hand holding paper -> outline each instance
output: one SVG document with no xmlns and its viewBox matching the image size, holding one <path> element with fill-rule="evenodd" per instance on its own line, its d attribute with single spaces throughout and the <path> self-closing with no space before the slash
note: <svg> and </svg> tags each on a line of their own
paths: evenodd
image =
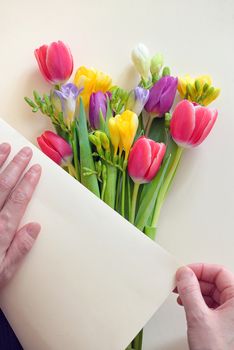
<svg viewBox="0 0 234 350">
<path fill-rule="evenodd" d="M 12 160 L 0 175 L 0 261 L 0 289 L 4 286 L 13 275 L 19 264 L 31 248 L 40 230 L 40 225 L 36 223 L 30 223 L 18 230 L 19 224 L 30 200 L 40 177 L 41 171 L 41 167 L 37 164 L 32 166 L 23 177 L 21 181 L 19 181 L 26 167 L 29 163 L 32 157 L 32 150 L 28 147 L 24 147 Z M 3 166 L 9 155 L 10 151 L 10 145 L 6 143 L 2 143 L 0 146 L 0 168 Z"/>
<path fill-rule="evenodd" d="M 21 224 L 36 219 L 42 224 L 42 230 L 33 249 L 9 285 L 2 291 L 0 299 L 2 308 L 25 350 L 74 350 L 78 349 L 87 350 L 123 350 L 149 319 L 174 287 L 174 275 L 178 265 L 172 257 L 105 204 L 98 199 L 2 120 L 0 120 L 0 142 L 10 142 L 14 153 L 24 146 L 30 146 L 33 150 L 33 161 L 42 165 L 43 175 L 25 216 Z"/>
</svg>

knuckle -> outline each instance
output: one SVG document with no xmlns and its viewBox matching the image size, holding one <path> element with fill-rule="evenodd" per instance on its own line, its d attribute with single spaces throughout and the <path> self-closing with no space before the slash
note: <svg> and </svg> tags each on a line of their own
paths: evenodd
<svg viewBox="0 0 234 350">
<path fill-rule="evenodd" d="M 22 236 L 24 237 L 20 237 L 17 243 L 17 248 L 21 255 L 23 255 L 27 254 L 32 247 L 33 243 L 32 238 L 31 240 L 29 236 Z"/>
<path fill-rule="evenodd" d="M 197 285 L 195 284 L 189 284 L 191 285 L 186 285 L 181 287 L 180 290 L 180 295 L 184 296 L 192 294 L 197 291 Z"/>
<path fill-rule="evenodd" d="M 9 175 L 5 174 L 7 175 L 2 175 L 0 178 L 0 191 L 3 192 L 9 191 L 12 187 L 13 186 L 12 179 Z"/>
<path fill-rule="evenodd" d="M 15 190 L 11 193 L 9 200 L 10 198 L 10 201 L 16 204 L 24 204 L 28 202 L 30 198 L 29 197 L 29 196 L 26 191 L 21 188 L 19 188 Z"/>
<path fill-rule="evenodd" d="M 1 242 L 2 244 L 2 239 L 4 236 L 7 240 L 7 234 L 10 230 L 11 228 L 11 223 L 10 216 L 8 212 L 5 212 L 0 214 L 0 231 Z"/>
</svg>

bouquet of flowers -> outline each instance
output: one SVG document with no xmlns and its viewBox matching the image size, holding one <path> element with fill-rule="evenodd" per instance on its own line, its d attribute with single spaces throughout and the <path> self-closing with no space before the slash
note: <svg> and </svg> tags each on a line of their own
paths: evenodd
<svg viewBox="0 0 234 350">
<path fill-rule="evenodd" d="M 72 82 L 67 82 L 73 73 L 73 58 L 69 48 L 60 40 L 35 50 L 35 55 L 42 75 L 51 85 L 50 91 L 41 95 L 35 89 L 32 99 L 24 97 L 33 112 L 40 112 L 49 117 L 56 131 L 46 131 L 36 139 L 42 151 L 102 200 L 128 220 L 150 238 L 155 239 L 160 212 L 173 180 L 184 150 L 195 147 L 202 143 L 210 132 L 217 118 L 218 110 L 207 108 L 209 104 L 218 97 L 220 90 L 212 86 L 211 77 L 204 75 L 194 79 L 188 75 L 182 78 L 171 76 L 169 67 L 165 66 L 161 52 L 150 57 L 149 51 L 145 45 L 139 44 L 132 50 L 132 60 L 139 77 L 139 85 L 129 92 L 113 84 L 110 76 L 93 68 L 79 67 Z M 126 349 L 142 350 L 142 330 Z"/>
</svg>

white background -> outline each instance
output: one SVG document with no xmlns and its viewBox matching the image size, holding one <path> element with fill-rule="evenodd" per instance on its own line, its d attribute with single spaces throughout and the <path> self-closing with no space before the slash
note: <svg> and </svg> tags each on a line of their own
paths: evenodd
<svg viewBox="0 0 234 350">
<path fill-rule="evenodd" d="M 222 91 L 220 98 L 212 104 L 219 109 L 219 116 L 216 126 L 207 140 L 198 148 L 185 153 L 172 190 L 163 209 L 157 240 L 161 245 L 185 263 L 196 261 L 222 263 L 234 271 L 234 234 L 233 230 L 234 192 L 233 186 L 234 172 L 233 152 L 234 148 L 234 115 L 233 111 L 234 71 L 234 2 L 230 0 L 201 0 L 193 1 L 153 0 L 135 1 L 117 0 L 82 1 L 78 0 L 54 1 L 8 0 L 1 4 L 0 21 L 1 52 L 0 57 L 1 80 L 0 89 L 1 102 L 0 107 L 0 115 L 13 125 L 32 142 L 49 124 L 45 118 L 33 115 L 23 101 L 23 96 L 30 96 L 32 89 L 36 87 L 41 93 L 49 88 L 38 72 L 33 54 L 33 50 L 42 44 L 61 39 L 69 44 L 73 52 L 76 68 L 80 65 L 94 66 L 112 75 L 114 81 L 126 88 L 132 88 L 138 81 L 130 62 L 130 53 L 133 46 L 140 41 L 145 43 L 153 54 L 158 51 L 164 52 L 166 63 L 171 66 L 173 75 L 183 75 L 188 73 L 192 75 L 209 74 L 213 76 L 215 86 L 221 87 Z M 176 305 L 175 297 L 171 296 L 145 328 L 144 350 L 186 350 L 186 329 L 183 310 Z"/>
</svg>

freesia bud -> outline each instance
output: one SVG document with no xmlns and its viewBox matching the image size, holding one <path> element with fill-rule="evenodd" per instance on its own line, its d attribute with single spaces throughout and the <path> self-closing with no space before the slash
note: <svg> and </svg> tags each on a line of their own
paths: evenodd
<svg viewBox="0 0 234 350">
<path fill-rule="evenodd" d="M 173 112 L 171 121 L 170 125 L 170 129 L 171 135 L 174 140 L 179 146 L 187 148 L 191 147 L 195 147 L 202 143 L 207 136 L 210 132 L 217 118 L 218 113 L 217 110 L 212 110 L 206 107 L 203 107 L 199 105 L 193 106 L 195 105 L 187 100 L 183 100 L 178 103 Z"/>
<path fill-rule="evenodd" d="M 111 142 L 113 146 L 114 150 L 114 156 L 116 156 L 119 148 L 120 148 L 120 144 L 121 140 L 120 139 L 120 135 L 119 130 L 117 124 L 117 118 L 115 117 L 111 117 L 109 120 L 108 124 L 108 128 L 109 128 Z M 122 148 L 121 146 L 121 150 L 122 152 Z"/>
<path fill-rule="evenodd" d="M 164 59 L 162 53 L 158 53 L 151 58 L 150 70 L 152 75 L 158 75 L 164 63 Z"/>
<path fill-rule="evenodd" d="M 132 60 L 134 64 L 136 69 L 141 76 L 146 80 L 148 80 L 150 72 L 150 63 L 151 61 L 148 49 L 144 44 L 139 43 L 133 50 L 132 53 Z"/>
<path fill-rule="evenodd" d="M 62 111 L 63 115 L 64 121 L 69 128 L 74 118 L 77 98 L 82 89 L 78 90 L 78 89 L 74 84 L 70 83 L 64 85 L 63 85 L 62 85 L 60 89 L 61 90 L 54 90 L 53 94 L 52 95 L 52 101 L 57 111 L 58 112 Z M 61 109 L 60 111 L 59 109 L 59 105 Z"/>
<path fill-rule="evenodd" d="M 145 105 L 148 100 L 149 96 L 149 90 L 147 90 L 141 87 L 136 87 L 135 89 L 130 92 L 126 105 L 126 109 L 128 109 L 134 112 L 139 116 L 143 109 Z"/>
<path fill-rule="evenodd" d="M 72 73 L 73 69 L 73 58 L 71 53 L 69 47 L 61 41 L 57 42 L 53 42 L 49 45 L 44 45 L 34 51 L 40 70 L 45 79 L 49 82 L 53 84 L 60 84 L 66 82 L 70 77 Z"/>
<path fill-rule="evenodd" d="M 128 165 L 128 173 L 129 175 L 135 183 L 140 183 L 140 184 L 149 182 L 154 178 L 158 171 L 162 162 L 163 158 L 165 154 L 166 148 L 165 144 L 156 142 L 152 140 L 145 137 L 140 137 L 134 144 L 129 156 Z"/>
<path fill-rule="evenodd" d="M 185 98 L 192 102 L 193 102 L 206 106 L 209 104 L 218 97 L 220 93 L 220 89 L 216 88 L 212 86 L 212 81 L 211 77 L 207 75 L 203 75 L 196 78 L 196 79 L 192 78 L 188 75 L 184 76 L 186 77 L 180 77 L 178 83 L 178 90 L 180 94 L 181 98 Z"/>
<path fill-rule="evenodd" d="M 171 76 L 167 76 L 163 77 L 150 89 L 149 98 L 145 106 L 145 110 L 149 113 L 153 114 L 157 116 L 161 116 L 167 112 L 169 112 L 173 104 L 177 88 L 178 79 Z"/>
<path fill-rule="evenodd" d="M 105 132 L 100 131 L 96 131 L 95 133 L 95 137 L 96 136 L 100 139 L 102 147 L 107 151 L 111 150 L 110 149 L 110 142 L 108 137 Z"/>
<path fill-rule="evenodd" d="M 45 131 L 41 136 L 37 138 L 37 141 L 39 146 L 43 152 L 44 153 L 55 162 L 61 166 L 65 166 L 71 162 L 73 155 L 72 149 L 69 143 L 67 142 L 61 137 L 54 133 L 50 131 Z"/>
<path fill-rule="evenodd" d="M 107 105 L 107 97 L 108 97 L 107 93 L 104 93 L 100 91 L 99 92 L 93 93 L 91 94 L 89 108 L 89 122 L 92 129 L 99 129 L 100 127 L 100 112 L 101 112 L 104 119 L 106 119 Z"/>
<path fill-rule="evenodd" d="M 170 68 L 166 66 L 166 67 L 163 68 L 162 76 L 170 76 Z"/>
</svg>

